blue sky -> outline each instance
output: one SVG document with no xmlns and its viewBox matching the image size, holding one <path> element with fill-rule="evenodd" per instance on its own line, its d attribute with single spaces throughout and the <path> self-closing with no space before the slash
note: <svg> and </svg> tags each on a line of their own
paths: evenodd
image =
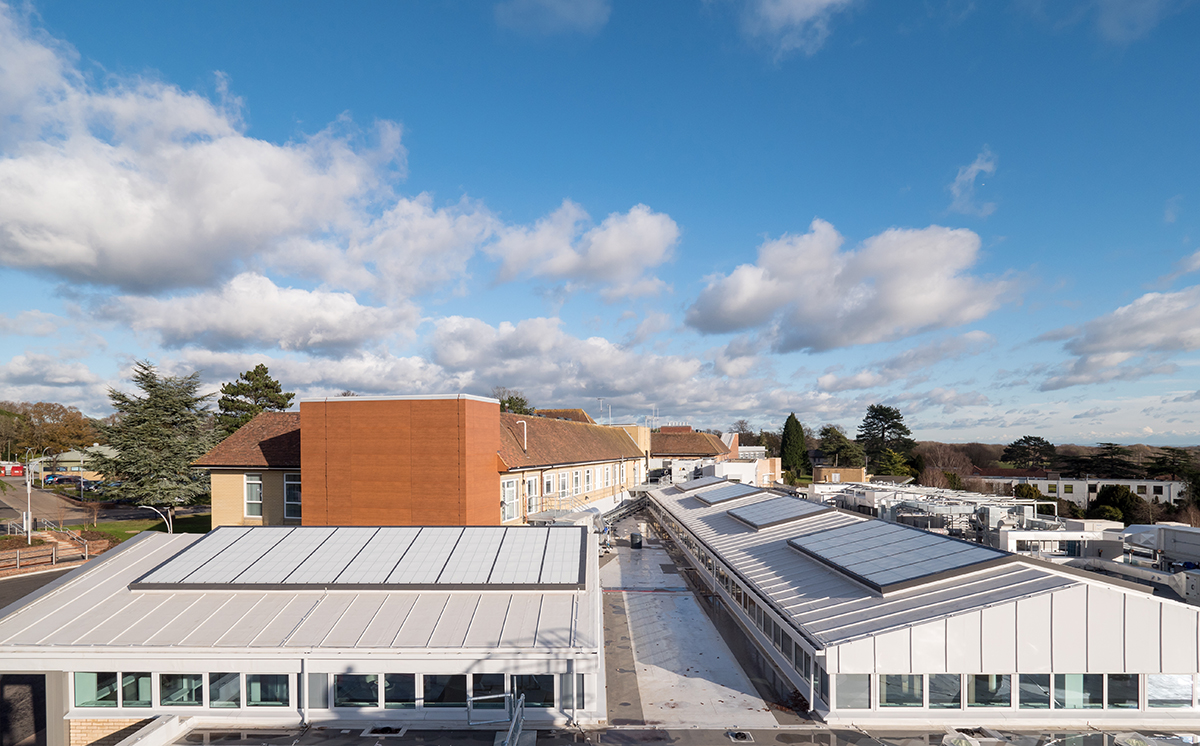
<svg viewBox="0 0 1200 746">
<path fill-rule="evenodd" d="M 660 418 L 725 429 L 738 418 L 776 429 L 790 410 L 811 426 L 834 421 L 853 430 L 869 403 L 897 405 L 919 438 L 1007 442 L 1031 433 L 1059 442 L 1200 443 L 1200 234 L 1198 2 L 1139 0 L 884 3 L 879 0 L 710 0 L 703 2 L 504 0 L 500 2 L 171 4 L 43 2 L 0 10 L 0 400 L 57 400 L 103 416 L 108 386 L 124 387 L 133 360 L 149 359 L 171 374 L 197 371 L 213 387 L 262 362 L 300 395 L 489 392 L 494 385 L 522 389 L 537 406 L 581 406 L 626 422 L 658 410 Z"/>
</svg>

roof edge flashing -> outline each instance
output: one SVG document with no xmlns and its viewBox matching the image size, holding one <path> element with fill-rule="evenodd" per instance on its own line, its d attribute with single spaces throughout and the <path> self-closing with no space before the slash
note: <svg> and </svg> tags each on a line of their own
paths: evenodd
<svg viewBox="0 0 1200 746">
<path fill-rule="evenodd" d="M 329 397 L 317 397 L 301 399 L 299 403 L 322 403 L 374 401 L 411 401 L 434 400 L 466 400 L 499 404 L 499 400 L 489 397 L 466 394 L 430 394 L 428 395 L 388 395 L 343 397 L 339 396 Z"/>
</svg>

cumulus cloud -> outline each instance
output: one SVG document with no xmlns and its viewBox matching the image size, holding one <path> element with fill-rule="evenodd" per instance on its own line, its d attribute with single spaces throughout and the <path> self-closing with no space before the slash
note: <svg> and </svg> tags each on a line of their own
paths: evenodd
<svg viewBox="0 0 1200 746">
<path fill-rule="evenodd" d="M 1172 272 L 1159 278 L 1158 282 L 1162 284 L 1169 284 L 1181 277 L 1195 272 L 1200 271 L 1200 251 L 1196 251 L 1190 255 L 1177 261 Z"/>
<path fill-rule="evenodd" d="M 928 391 L 908 393 L 892 397 L 887 401 L 896 404 L 903 404 L 905 410 L 915 414 L 928 409 L 941 407 L 943 414 L 951 414 L 965 407 L 984 406 L 988 404 L 988 398 L 979 392 L 962 392 L 949 388 L 938 387 Z"/>
<path fill-rule="evenodd" d="M 997 158 L 986 145 L 970 165 L 960 168 L 955 179 L 948 187 L 953 198 L 949 211 L 985 218 L 996 210 L 996 204 L 991 202 L 977 204 L 975 200 L 975 183 L 980 174 L 991 175 L 995 173 Z"/>
<path fill-rule="evenodd" d="M 843 238 L 829 223 L 816 218 L 805 235 L 786 235 L 760 245 L 757 263 L 741 265 L 728 275 L 715 275 L 686 312 L 686 323 L 703 333 L 722 333 L 761 328 L 776 351 L 820 351 L 898 339 L 929 330 L 971 323 L 998 308 L 1013 286 L 1006 280 L 984 280 L 967 273 L 979 258 L 979 236 L 968 230 L 933 226 L 923 229 L 890 229 L 863 242 L 856 250 L 842 250 Z"/>
<path fill-rule="evenodd" d="M 63 359 L 43 353 L 26 352 L 15 356 L 7 363 L 0 366 L 0 383 L 16 386 L 59 387 L 79 387 L 97 383 L 101 380 L 84 364 L 76 360 Z"/>
<path fill-rule="evenodd" d="M 1071 386 L 1112 381 L 1132 381 L 1154 374 L 1172 373 L 1178 368 L 1166 359 L 1176 353 L 1200 349 L 1200 286 L 1193 286 L 1177 292 L 1145 294 L 1132 303 L 1091 321 L 1077 329 L 1068 329 L 1064 335 L 1047 334 L 1046 338 L 1065 337 L 1064 349 L 1076 358 L 1042 383 L 1041 390 L 1055 390 Z"/>
<path fill-rule="evenodd" d="M 590 216 L 576 203 L 566 199 L 558 209 L 532 226 L 514 226 L 503 229 L 498 239 L 487 248 L 487 252 L 501 261 L 499 280 L 507 281 L 523 276 L 539 277 L 590 284 L 606 284 L 605 295 L 610 298 L 641 296 L 660 292 L 665 283 L 645 273 L 668 261 L 679 238 L 679 227 L 669 216 L 651 211 L 647 206 L 639 204 L 624 213 L 611 213 L 601 224 L 590 227 Z"/>
<path fill-rule="evenodd" d="M 607 24 L 611 11 L 610 0 L 506 0 L 495 5 L 495 17 L 498 25 L 525 33 L 548 35 L 570 33 L 593 34 L 598 32 Z"/>
<path fill-rule="evenodd" d="M 1096 407 L 1077 414 L 1072 417 L 1072 419 L 1097 419 L 1104 416 L 1118 412 L 1120 409 L 1104 409 Z"/>
<path fill-rule="evenodd" d="M 14 315 L 0 314 L 0 335 L 48 336 L 55 333 L 67 322 L 63 319 L 53 314 L 37 310 L 27 310 Z"/>
<path fill-rule="evenodd" d="M 139 331 L 153 331 L 166 347 L 198 345 L 215 350 L 241 349 L 252 346 L 304 351 L 323 354 L 353 350 L 382 337 L 398 333 L 412 335 L 419 316 L 413 308 L 381 308 L 360 305 L 350 293 L 278 287 L 270 278 L 251 272 L 235 277 L 218 290 L 164 299 L 129 296 L 114 298 L 99 311 L 101 317 L 122 322 Z"/>
<path fill-rule="evenodd" d="M 944 361 L 976 355 L 993 347 L 996 341 L 991 335 L 981 331 L 972 331 L 961 335 L 939 340 L 912 348 L 890 358 L 875 363 L 867 369 L 843 377 L 830 372 L 817 379 L 820 390 L 832 392 L 871 388 L 887 385 Z"/>
<path fill-rule="evenodd" d="M 747 0 L 743 11 L 743 27 L 749 35 L 763 40 L 774 48 L 779 57 L 797 51 L 811 56 L 822 47 L 830 34 L 832 18 L 852 5 L 853 0 Z"/>
</svg>

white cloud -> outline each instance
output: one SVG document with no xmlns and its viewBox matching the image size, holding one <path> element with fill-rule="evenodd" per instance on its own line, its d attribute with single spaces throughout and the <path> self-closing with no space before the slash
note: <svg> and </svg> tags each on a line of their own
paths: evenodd
<svg viewBox="0 0 1200 746">
<path fill-rule="evenodd" d="M 1042 383 L 1041 390 L 1055 390 L 1071 386 L 1112 381 L 1130 381 L 1154 374 L 1171 373 L 1177 368 L 1166 360 L 1176 353 L 1200 349 L 1200 286 L 1193 286 L 1177 292 L 1145 294 L 1132 303 L 1091 321 L 1079 329 L 1065 330 L 1065 335 L 1050 333 L 1045 339 L 1066 338 L 1064 349 L 1076 358 Z"/>
<path fill-rule="evenodd" d="M 1170 224 L 1176 222 L 1183 197 L 1184 195 L 1180 194 L 1172 197 L 1166 201 L 1164 208 L 1164 222 Z"/>
<path fill-rule="evenodd" d="M 239 349 L 253 346 L 320 353 L 344 352 L 393 334 L 411 337 L 419 316 L 412 307 L 398 309 L 363 306 L 349 293 L 279 287 L 267 277 L 253 273 L 244 273 L 235 277 L 218 290 L 164 299 L 124 296 L 115 298 L 101 309 L 99 316 L 125 323 L 135 330 L 155 332 L 166 347 L 198 345 L 217 350 Z"/>
<path fill-rule="evenodd" d="M 975 204 L 975 182 L 980 174 L 991 175 L 995 173 L 997 158 L 986 145 L 970 165 L 960 168 L 953 183 L 948 186 L 953 198 L 949 211 L 980 217 L 986 217 L 995 211 L 996 205 L 992 202 Z"/>
<path fill-rule="evenodd" d="M 611 11 L 610 0 L 506 0 L 495 5 L 495 19 L 500 26 L 526 33 L 549 35 L 568 33 L 595 34 L 607 24 Z"/>
<path fill-rule="evenodd" d="M 783 236 L 760 245 L 757 263 L 738 266 L 730 275 L 712 277 L 686 315 L 687 324 L 704 333 L 720 333 L 767 327 L 763 332 L 777 351 L 820 351 L 897 339 L 934 329 L 952 327 L 978 320 L 997 308 L 1011 288 L 1009 281 L 980 279 L 967 273 L 979 258 L 979 236 L 968 230 L 933 226 L 923 229 L 892 229 L 864 241 L 856 251 L 842 251 L 843 238 L 829 223 L 815 218 L 807 234 Z"/>
<path fill-rule="evenodd" d="M 101 380 L 82 362 L 59 358 L 43 353 L 26 352 L 15 356 L 7 363 L 0 366 L 0 383 L 16 386 L 27 385 L 43 387 L 71 387 L 86 386 L 97 383 Z"/>
<path fill-rule="evenodd" d="M 1196 251 L 1190 255 L 1177 261 L 1172 272 L 1159 278 L 1158 282 L 1162 284 L 1170 284 L 1180 277 L 1199 271 L 1200 271 L 1200 251 Z"/>
<path fill-rule="evenodd" d="M 1073 415 L 1072 419 L 1097 419 L 1110 414 L 1116 413 L 1121 410 L 1115 408 L 1111 409 L 1104 409 L 1096 407 L 1083 412 Z"/>
<path fill-rule="evenodd" d="M 605 284 L 606 298 L 631 297 L 658 293 L 665 287 L 661 280 L 648 276 L 647 272 L 669 260 L 679 237 L 679 228 L 668 215 L 653 212 L 645 205 L 636 205 L 626 213 L 611 213 L 600 225 L 589 227 L 590 218 L 583 208 L 566 199 L 557 210 L 530 227 L 516 226 L 503 229 L 497 241 L 485 250 L 502 261 L 498 279 L 507 282 L 521 276 L 541 277 L 596 285 Z"/>
<path fill-rule="evenodd" d="M 53 314 L 37 310 L 28 310 L 15 315 L 0 314 L 0 335 L 48 336 L 53 334 L 66 324 L 65 320 Z"/>
<path fill-rule="evenodd" d="M 1112 43 L 1125 44 L 1144 38 L 1163 20 L 1183 8 L 1186 3 L 1175 0 L 1096 0 L 1096 27 L 1101 36 Z"/>
<path fill-rule="evenodd" d="M 871 388 L 887 385 L 941 362 L 979 354 L 994 346 L 995 340 L 991 335 L 981 331 L 972 331 L 964 334 L 939 340 L 915 347 L 885 360 L 872 364 L 870 368 L 844 377 L 829 372 L 817 379 L 820 390 L 832 392 Z"/>
<path fill-rule="evenodd" d="M 830 33 L 830 26 L 833 16 L 851 6 L 855 0 L 746 0 L 743 16 L 744 29 L 751 36 L 763 39 L 775 49 L 779 57 L 794 51 L 798 51 L 811 56 L 822 47 Z"/>
</svg>

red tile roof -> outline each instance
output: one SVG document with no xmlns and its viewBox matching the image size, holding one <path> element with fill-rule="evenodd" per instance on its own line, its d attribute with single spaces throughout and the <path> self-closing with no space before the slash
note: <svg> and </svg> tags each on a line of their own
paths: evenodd
<svg viewBox="0 0 1200 746">
<path fill-rule="evenodd" d="M 686 433 L 668 432 L 656 432 L 651 434 L 651 456 L 671 456 L 712 457 L 729 453 L 729 448 L 716 436 L 710 433 L 690 432 Z"/>
<path fill-rule="evenodd" d="M 199 459 L 193 462 L 193 466 L 210 467 L 300 468 L 300 414 L 296 412 L 262 412 Z"/>
<path fill-rule="evenodd" d="M 642 454 L 631 437 L 623 429 L 557 419 L 501 413 L 501 440 L 499 454 L 509 470 L 601 461 L 643 458 Z"/>
<path fill-rule="evenodd" d="M 595 424 L 595 421 L 582 409 L 540 409 L 536 410 L 537 416 L 546 418 L 566 420 L 590 424 Z"/>
</svg>

